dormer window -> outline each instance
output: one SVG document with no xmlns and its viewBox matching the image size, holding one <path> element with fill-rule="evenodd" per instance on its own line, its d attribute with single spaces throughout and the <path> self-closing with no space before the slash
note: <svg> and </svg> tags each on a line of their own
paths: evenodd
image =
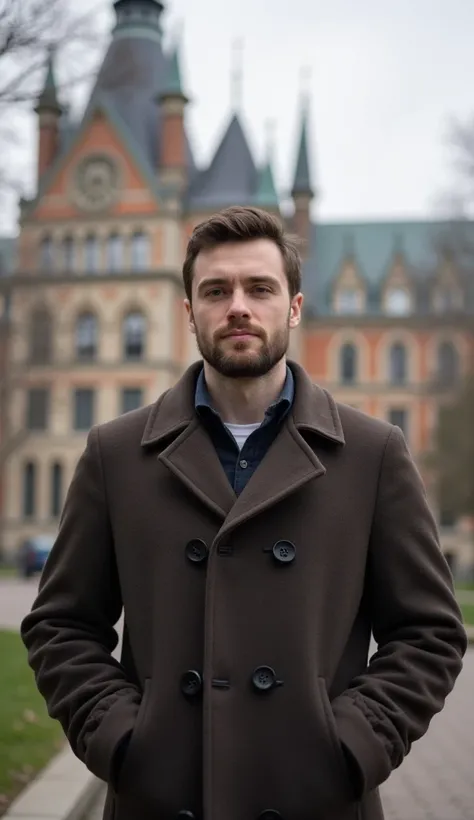
<svg viewBox="0 0 474 820">
<path fill-rule="evenodd" d="M 437 288 L 435 292 L 433 302 L 435 311 L 440 314 L 447 313 L 460 309 L 462 305 L 462 295 L 457 287 L 451 285 Z"/>
<path fill-rule="evenodd" d="M 395 316 L 408 316 L 412 311 L 412 303 L 411 296 L 407 288 L 398 286 L 394 286 L 387 289 L 385 296 L 385 310 L 387 314 Z"/>
<path fill-rule="evenodd" d="M 351 287 L 342 287 L 337 291 L 335 299 L 335 307 L 336 313 L 344 315 L 351 314 L 356 314 L 361 312 L 363 299 L 362 294 L 357 288 Z"/>
</svg>

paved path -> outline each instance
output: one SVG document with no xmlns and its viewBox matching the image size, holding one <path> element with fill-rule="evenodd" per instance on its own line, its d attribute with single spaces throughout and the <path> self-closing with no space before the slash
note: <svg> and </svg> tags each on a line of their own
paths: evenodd
<svg viewBox="0 0 474 820">
<path fill-rule="evenodd" d="M 474 820 L 474 649 L 470 649 L 466 657 L 464 669 L 442 713 L 434 718 L 426 736 L 413 745 L 412 751 L 399 769 L 394 772 L 381 790 L 386 820 Z M 102 794 L 94 808 L 85 820 L 101 820 L 104 797 Z"/>
<path fill-rule="evenodd" d="M 29 580 L 25 580 L 18 578 L 0 578 L 0 628 L 18 629 L 24 616 L 28 613 L 36 597 L 38 586 L 38 581 L 36 578 Z"/>
</svg>

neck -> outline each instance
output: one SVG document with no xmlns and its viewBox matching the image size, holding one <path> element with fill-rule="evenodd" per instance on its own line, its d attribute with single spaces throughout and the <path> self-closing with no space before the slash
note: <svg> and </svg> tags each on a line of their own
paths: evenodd
<svg viewBox="0 0 474 820">
<path fill-rule="evenodd" d="M 277 399 L 283 388 L 286 378 L 286 358 L 283 358 L 271 371 L 264 376 L 255 378 L 241 379 L 229 378 L 221 375 L 204 361 L 204 372 L 208 389 L 215 409 L 221 417 L 224 423 L 233 424 L 251 424 L 263 421 L 267 408 Z"/>
</svg>

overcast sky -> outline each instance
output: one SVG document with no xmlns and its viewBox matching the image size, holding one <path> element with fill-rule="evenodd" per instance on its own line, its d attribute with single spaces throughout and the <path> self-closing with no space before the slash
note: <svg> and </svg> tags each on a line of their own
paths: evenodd
<svg viewBox="0 0 474 820">
<path fill-rule="evenodd" d="M 167 36 L 182 23 L 184 82 L 193 102 L 189 117 L 191 136 L 199 161 L 208 160 L 229 118 L 231 109 L 232 42 L 241 36 L 245 44 L 241 110 L 249 139 L 258 157 L 264 155 L 266 119 L 275 120 L 277 180 L 283 190 L 290 184 L 294 162 L 301 67 L 310 67 L 312 164 L 319 189 L 318 215 L 326 220 L 435 216 L 435 201 L 451 182 L 450 155 L 446 139 L 451 118 L 465 119 L 474 114 L 474 3 L 470 0 L 399 0 L 383 3 L 378 0 L 209 0 L 168 0 L 164 20 Z M 82 0 L 106 11 L 101 23 L 112 24 L 112 0 Z"/>
</svg>

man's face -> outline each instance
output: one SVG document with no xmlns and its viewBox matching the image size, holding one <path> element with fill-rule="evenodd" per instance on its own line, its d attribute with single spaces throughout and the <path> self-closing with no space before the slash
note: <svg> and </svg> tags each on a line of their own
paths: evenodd
<svg viewBox="0 0 474 820">
<path fill-rule="evenodd" d="M 195 262 L 192 289 L 192 305 L 186 300 L 191 330 L 196 336 L 198 348 L 204 360 L 223 376 L 234 378 L 253 378 L 265 375 L 286 355 L 289 344 L 289 331 L 300 322 L 303 297 L 300 293 L 291 300 L 281 252 L 275 243 L 265 238 L 246 242 L 230 243 L 199 253 Z"/>
</svg>

